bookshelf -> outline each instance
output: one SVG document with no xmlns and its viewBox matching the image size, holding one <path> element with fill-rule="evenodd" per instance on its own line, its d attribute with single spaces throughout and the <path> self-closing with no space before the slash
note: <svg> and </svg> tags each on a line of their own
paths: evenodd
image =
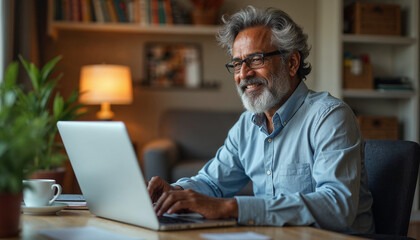
<svg viewBox="0 0 420 240">
<path fill-rule="evenodd" d="M 158 25 L 142 26 L 138 24 L 132 23 L 89 23 L 69 22 L 65 22 L 51 21 L 48 30 L 49 35 L 56 39 L 57 39 L 59 35 L 59 31 L 63 30 L 80 31 L 89 31 L 129 33 L 150 34 L 182 35 L 214 36 L 218 30 L 218 26 L 201 26 L 199 27 L 191 25 L 174 25 L 170 26 L 164 25 Z"/>
<path fill-rule="evenodd" d="M 180 35 L 203 36 L 214 36 L 218 30 L 218 25 L 199 25 L 188 24 L 160 23 L 128 22 L 98 21 L 94 20 L 86 21 L 80 20 L 76 21 L 63 19 L 59 20 L 56 20 L 55 12 L 57 8 L 57 0 L 48 0 L 48 20 L 47 22 L 48 34 L 55 39 L 58 39 L 60 31 L 87 31 L 106 32 L 127 33 L 150 34 Z M 133 0 L 133 2 L 139 1 L 141 0 Z"/>
</svg>

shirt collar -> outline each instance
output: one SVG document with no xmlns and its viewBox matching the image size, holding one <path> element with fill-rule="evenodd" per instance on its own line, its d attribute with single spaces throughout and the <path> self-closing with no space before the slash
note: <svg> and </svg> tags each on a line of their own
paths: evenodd
<svg viewBox="0 0 420 240">
<path fill-rule="evenodd" d="M 298 110 L 304 101 L 307 95 L 309 90 L 305 83 L 301 81 L 295 90 L 286 102 L 278 109 L 273 117 L 273 122 L 276 129 L 276 125 L 280 124 L 284 127 L 287 123 L 293 116 Z M 265 126 L 265 120 L 266 118 L 264 113 L 261 113 L 252 115 L 252 122 L 256 125 L 260 127 Z"/>
</svg>

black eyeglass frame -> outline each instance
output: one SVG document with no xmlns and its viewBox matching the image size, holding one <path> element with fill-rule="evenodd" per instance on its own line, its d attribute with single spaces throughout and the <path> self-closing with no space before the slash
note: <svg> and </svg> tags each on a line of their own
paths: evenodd
<svg viewBox="0 0 420 240">
<path fill-rule="evenodd" d="M 284 51 L 277 50 L 272 52 L 266 53 L 257 53 L 249 55 L 249 56 L 242 60 L 233 60 L 230 62 L 225 64 L 226 69 L 227 67 L 228 72 L 232 74 L 239 73 L 240 69 L 241 69 L 244 62 L 245 62 L 248 67 L 252 69 L 256 69 L 264 66 L 264 58 L 266 57 L 284 54 L 286 52 Z M 260 56 L 262 59 L 262 65 L 257 67 L 251 67 L 249 63 L 250 60 L 256 56 Z M 235 61 L 239 62 L 239 63 L 241 67 L 238 72 L 235 71 L 232 62 L 233 62 Z M 231 68 L 232 70 L 232 71 L 230 70 Z"/>
</svg>

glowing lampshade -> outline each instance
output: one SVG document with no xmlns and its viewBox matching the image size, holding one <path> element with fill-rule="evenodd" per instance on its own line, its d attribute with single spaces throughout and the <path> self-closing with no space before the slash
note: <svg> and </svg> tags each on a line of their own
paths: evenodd
<svg viewBox="0 0 420 240">
<path fill-rule="evenodd" d="M 101 110 L 97 113 L 97 117 L 102 120 L 111 120 L 115 114 L 111 110 L 110 104 L 130 104 L 133 99 L 131 74 L 128 66 L 112 65 L 100 64 L 102 65 L 91 65 L 83 66 L 81 70 L 80 81 L 80 92 L 82 93 L 79 100 L 83 103 L 88 104 L 101 104 Z"/>
</svg>

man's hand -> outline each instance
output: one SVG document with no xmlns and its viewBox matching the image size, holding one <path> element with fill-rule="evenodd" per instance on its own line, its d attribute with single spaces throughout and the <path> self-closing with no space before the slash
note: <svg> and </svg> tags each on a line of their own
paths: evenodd
<svg viewBox="0 0 420 240">
<path fill-rule="evenodd" d="M 178 186 L 180 188 L 175 188 L 173 187 L 161 178 L 156 176 L 154 178 L 153 176 L 149 182 L 148 181 L 147 187 L 149 194 L 152 200 L 152 202 L 156 202 L 161 196 L 164 192 L 167 192 L 171 190 L 182 190 L 182 188 Z"/>
<path fill-rule="evenodd" d="M 236 199 L 232 198 L 229 199 L 217 198 L 212 197 L 198 193 L 190 189 L 186 190 L 178 191 L 171 190 L 163 192 L 160 198 L 158 199 L 154 208 L 158 216 L 162 216 L 166 212 L 169 214 L 183 212 L 187 211 L 191 212 L 195 212 L 200 214 L 208 219 L 238 218 L 238 207 Z"/>
</svg>

